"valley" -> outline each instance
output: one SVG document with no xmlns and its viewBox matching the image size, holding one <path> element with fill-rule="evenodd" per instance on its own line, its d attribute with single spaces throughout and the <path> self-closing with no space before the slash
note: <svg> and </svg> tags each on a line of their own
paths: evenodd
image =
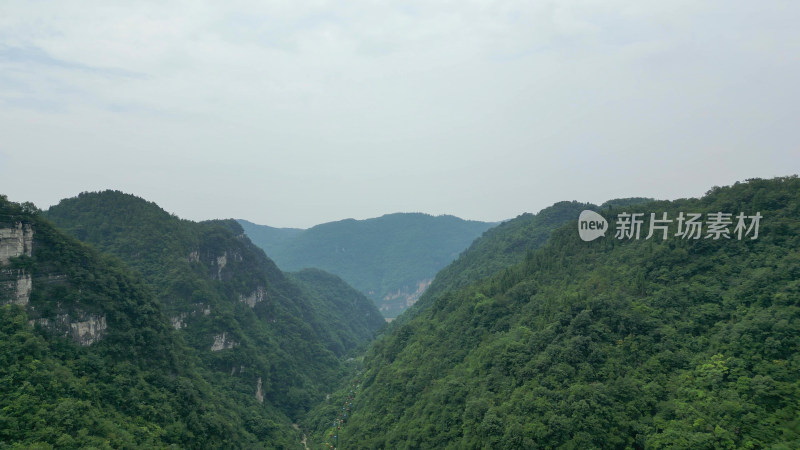
<svg viewBox="0 0 800 450">
<path fill-rule="evenodd" d="M 109 447 L 298 448 L 729 448 L 793 448 L 800 440 L 797 423 L 800 401 L 800 292 L 799 288 L 800 180 L 793 176 L 713 188 L 703 198 L 660 201 L 644 198 L 615 199 L 602 204 L 559 202 L 534 214 L 524 214 L 484 231 L 431 279 L 420 280 L 414 292 L 390 291 L 384 298 L 405 301 L 406 311 L 387 324 L 374 301 L 336 275 L 315 267 L 284 273 L 235 220 L 187 221 L 166 212 L 156 204 L 120 191 L 86 192 L 43 211 L 1 199 L 0 210 L 0 343 L 2 349 L 0 431 L 3 442 L 52 448 Z M 664 239 L 640 239 L 611 232 L 589 243 L 578 238 L 577 217 L 590 210 L 616 229 L 624 215 L 658 213 L 670 218 L 690 210 L 713 217 L 720 211 L 757 211 L 761 228 L 738 236 L 684 238 L 674 222 L 664 229 Z M 386 248 L 394 248 L 393 235 L 382 237 Z"/>
</svg>

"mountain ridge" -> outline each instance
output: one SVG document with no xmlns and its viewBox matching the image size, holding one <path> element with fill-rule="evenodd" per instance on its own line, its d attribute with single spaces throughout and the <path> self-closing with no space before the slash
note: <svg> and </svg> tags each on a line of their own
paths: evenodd
<svg viewBox="0 0 800 450">
<path fill-rule="evenodd" d="M 150 285 L 119 258 L 109 256 L 61 232 L 29 204 L 15 205 L 0 195 L 0 245 L 3 255 L 0 272 L 4 288 L 8 279 L 11 289 L 0 289 L 0 403 L 0 440 L 5 444 L 29 448 L 94 448 L 171 447 L 264 448 L 290 445 L 298 440 L 288 418 L 269 405 L 260 404 L 250 391 L 241 396 L 239 391 L 219 388 L 211 371 L 205 369 L 180 332 L 174 329 Z"/>
<path fill-rule="evenodd" d="M 247 221 L 238 220 L 248 234 L 283 270 L 294 271 L 306 268 L 319 268 L 338 275 L 373 300 L 380 308 L 385 317 L 394 317 L 416 301 L 420 283 L 428 284 L 438 270 L 447 264 L 493 223 L 463 220 L 451 215 L 434 216 L 422 213 L 391 213 L 375 218 L 362 220 L 348 219 L 322 224 L 305 230 L 288 232 L 291 236 L 272 227 L 260 228 Z"/>
<path fill-rule="evenodd" d="M 414 317 L 394 328 L 373 344 L 364 359 L 365 371 L 359 378 L 361 388 L 339 437 L 353 446 L 375 448 L 713 448 L 760 447 L 793 448 L 799 444 L 800 382 L 796 376 L 800 363 L 800 260 L 795 250 L 800 244 L 800 180 L 796 176 L 765 180 L 755 179 L 711 190 L 702 198 L 651 202 L 606 208 L 600 213 L 612 224 L 614 214 L 664 212 L 674 219 L 681 212 L 762 215 L 764 219 L 757 239 L 618 239 L 613 235 L 586 243 L 577 238 L 577 216 L 555 230 L 543 246 L 526 254 L 523 261 L 465 286 L 445 291 Z M 310 413 L 307 426 L 315 431 L 314 442 L 325 442 L 326 410 L 322 405 Z M 678 224 L 672 223 L 669 232 L 674 235 Z"/>
<path fill-rule="evenodd" d="M 262 250 L 251 243 L 238 223 L 233 220 L 188 221 L 169 214 L 154 203 L 120 191 L 103 191 L 66 199 L 43 213 L 63 230 L 124 260 L 140 273 L 155 289 L 174 327 L 180 331 L 206 367 L 214 371 L 217 381 L 228 389 L 258 397 L 261 402 L 272 404 L 291 418 L 299 417 L 312 403 L 323 397 L 329 383 L 335 383 L 341 368 L 339 357 L 371 337 L 363 334 L 363 323 L 356 334 L 346 331 L 347 321 L 331 325 L 323 319 L 327 313 L 320 307 L 335 308 L 328 297 L 308 297 L 306 289 L 285 275 Z M 356 299 L 361 307 L 379 317 L 373 304 Z M 367 322 L 371 330 L 378 330 L 382 321 Z"/>
</svg>

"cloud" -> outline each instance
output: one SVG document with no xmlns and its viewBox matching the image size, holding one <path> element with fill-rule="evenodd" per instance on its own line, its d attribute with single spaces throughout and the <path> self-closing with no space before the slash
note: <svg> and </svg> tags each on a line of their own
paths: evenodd
<svg viewBox="0 0 800 450">
<path fill-rule="evenodd" d="M 265 2 L 4 2 L 0 9 L 0 151 L 12 175 L 0 182 L 0 189 L 45 205 L 87 189 L 114 187 L 144 195 L 189 218 L 239 216 L 275 225 L 302 226 L 349 216 L 373 216 L 404 209 L 496 220 L 572 198 L 600 202 L 614 196 L 637 195 L 664 197 L 702 194 L 709 185 L 798 171 L 798 133 L 790 123 L 797 115 L 800 42 L 794 21 L 800 6 L 787 2 L 708 1 L 446 1 L 374 2 L 358 1 Z M 33 190 L 21 180 L 35 168 L 47 182 Z M 691 161 L 711 162 L 724 158 L 717 169 L 693 167 Z M 42 161 L 59 162 L 47 168 Z"/>
</svg>

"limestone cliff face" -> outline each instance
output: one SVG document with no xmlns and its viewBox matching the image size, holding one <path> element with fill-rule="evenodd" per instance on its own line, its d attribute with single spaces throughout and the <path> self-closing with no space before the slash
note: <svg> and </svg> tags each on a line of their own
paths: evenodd
<svg viewBox="0 0 800 450">
<path fill-rule="evenodd" d="M 262 379 L 260 376 L 257 381 L 257 385 L 255 395 L 256 399 L 261 403 L 265 402 L 264 401 L 264 394 L 262 388 Z"/>
<path fill-rule="evenodd" d="M 230 261 L 242 261 L 242 257 L 240 253 L 234 250 L 225 250 L 220 254 L 211 257 L 210 262 L 212 269 L 216 269 L 216 274 L 212 274 L 212 278 L 221 281 L 224 279 L 223 271 Z"/>
<path fill-rule="evenodd" d="M 239 294 L 239 300 L 247 304 L 250 308 L 254 308 L 256 304 L 261 302 L 265 300 L 267 295 L 266 289 L 260 286 L 250 294 L 246 296 Z"/>
<path fill-rule="evenodd" d="M 30 257 L 32 253 L 34 232 L 30 224 L 25 224 L 18 222 L 11 227 L 0 229 L 0 268 L 9 265 L 11 258 L 19 257 L 24 255 Z M 32 287 L 32 278 L 24 270 L 0 269 L 0 296 L 3 300 L 3 304 L 13 303 L 24 306 L 28 304 Z"/>
<path fill-rule="evenodd" d="M 56 333 L 70 338 L 81 346 L 88 346 L 100 340 L 104 337 L 107 327 L 106 319 L 105 315 L 89 314 L 78 312 L 73 315 L 80 315 L 82 320 L 77 320 L 69 314 L 59 314 L 53 318 L 43 318 L 35 319 L 30 321 L 31 325 L 39 325 Z"/>
<path fill-rule="evenodd" d="M 187 261 L 191 263 L 196 263 L 207 264 L 211 271 L 211 278 L 218 281 L 225 281 L 236 275 L 232 273 L 226 274 L 226 272 L 231 270 L 236 271 L 236 268 L 230 270 L 230 264 L 243 261 L 242 249 L 235 246 L 226 248 L 219 253 L 204 253 L 195 249 L 188 254 Z M 264 286 L 259 285 L 252 291 L 248 293 L 238 293 L 238 300 L 252 308 L 267 299 L 268 291 Z M 185 313 L 183 318 L 177 316 L 172 318 L 173 325 L 176 329 L 180 329 L 186 325 L 186 320 Z M 238 239 L 245 239 L 245 234 L 239 234 Z"/>
<path fill-rule="evenodd" d="M 219 351 L 224 349 L 228 349 L 232 348 L 238 344 L 229 337 L 226 332 L 222 333 L 214 336 L 214 342 L 209 350 L 214 351 Z"/>
<path fill-rule="evenodd" d="M 30 224 L 24 224 L 18 221 L 13 227 L 7 228 L 0 228 L 0 265 L 5 265 L 9 263 L 10 258 L 23 255 L 32 256 L 33 230 Z"/>
<path fill-rule="evenodd" d="M 15 304 L 25 307 L 30 312 L 34 312 L 34 308 L 29 305 L 30 296 L 33 289 L 33 280 L 30 273 L 20 269 L 7 268 L 11 263 L 11 259 L 23 256 L 33 257 L 34 231 L 30 224 L 17 222 L 12 227 L 0 228 L 0 304 Z M 98 341 L 103 337 L 107 328 L 106 316 L 98 314 L 89 314 L 77 309 L 67 312 L 62 310 L 53 317 L 32 319 L 29 323 L 39 325 L 57 334 L 70 338 L 80 345 L 86 346 Z M 51 275 L 44 278 L 44 284 L 67 282 L 65 275 Z"/>
<path fill-rule="evenodd" d="M 27 306 L 32 288 L 32 281 L 31 276 L 22 270 L 14 270 L 9 269 L 0 271 L 0 296 L 3 300 L 0 304 L 17 304 L 23 306 Z"/>
<path fill-rule="evenodd" d="M 232 248 L 227 248 L 223 250 L 216 249 L 214 250 L 193 248 L 185 258 L 190 263 L 200 263 L 206 265 L 210 270 L 210 278 L 215 280 L 222 281 L 226 280 L 226 267 L 232 262 L 240 262 L 243 258 L 239 250 Z"/>
<path fill-rule="evenodd" d="M 226 251 L 223 255 L 219 256 L 216 259 L 217 273 L 217 279 L 221 280 L 222 278 L 221 274 L 223 269 L 224 269 L 227 264 L 227 253 Z"/>
<path fill-rule="evenodd" d="M 70 334 L 73 339 L 81 345 L 90 345 L 102 338 L 107 327 L 105 316 L 101 316 L 89 315 L 85 321 L 72 322 L 70 325 Z"/>
<path fill-rule="evenodd" d="M 187 310 L 170 316 L 171 325 L 178 330 L 187 327 L 191 321 L 196 317 L 203 316 L 208 316 L 211 312 L 211 306 L 201 303 L 195 303 L 190 305 Z"/>
<path fill-rule="evenodd" d="M 433 280 L 431 279 L 425 279 L 417 282 L 416 285 L 411 288 L 407 287 L 388 294 L 384 296 L 381 302 L 380 311 L 385 314 L 391 311 L 395 311 L 399 309 L 401 311 L 410 307 L 418 301 L 420 297 L 431 284 Z"/>
<path fill-rule="evenodd" d="M 170 317 L 170 322 L 174 329 L 178 330 L 186 326 L 185 320 L 186 320 L 187 315 L 186 311 L 175 316 Z"/>
</svg>

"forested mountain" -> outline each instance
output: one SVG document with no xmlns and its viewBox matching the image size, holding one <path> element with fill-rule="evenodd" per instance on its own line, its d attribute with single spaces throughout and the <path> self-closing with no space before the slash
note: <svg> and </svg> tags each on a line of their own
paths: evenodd
<svg viewBox="0 0 800 450">
<path fill-rule="evenodd" d="M 610 204 L 598 210 L 613 228 L 602 238 L 586 243 L 578 237 L 576 218 L 556 230 L 541 248 L 528 252 L 521 262 L 472 285 L 445 290 L 429 306 L 374 344 L 368 352 L 356 395 L 340 392 L 333 399 L 349 398 L 347 419 L 335 438 L 356 448 L 800 448 L 800 253 L 800 180 L 796 177 L 751 181 L 712 190 L 703 198 L 620 206 Z M 315 443 L 330 440 L 331 409 L 324 404 L 309 416 L 308 427 L 316 428 Z M 704 222 L 699 239 L 677 237 L 680 214 L 700 213 Z M 626 213 L 643 213 L 644 223 L 640 238 L 627 237 L 623 219 Z M 670 219 L 665 240 L 660 229 L 647 239 L 650 212 Z M 715 232 L 723 218 L 716 213 L 731 213 L 728 238 Z M 745 228 L 736 230 L 738 213 L 748 216 Z M 756 215 L 762 216 L 758 236 L 754 239 L 753 221 Z"/>
<path fill-rule="evenodd" d="M 172 324 L 195 351 L 203 366 L 213 370 L 215 384 L 275 407 L 294 420 L 330 389 L 342 369 L 338 357 L 366 342 L 382 323 L 379 313 L 372 303 L 330 280 L 316 285 L 317 279 L 287 278 L 263 252 L 249 241 L 239 224 L 232 220 L 195 223 L 175 217 L 154 204 L 134 196 L 115 191 L 87 193 L 60 202 L 45 213 L 46 217 L 66 232 L 120 258 L 138 271 L 153 288 Z M 335 323 L 330 321 L 331 311 L 339 312 L 342 302 L 348 302 L 351 314 L 344 314 Z M 346 298 L 337 298 L 339 292 L 345 292 Z"/>
<path fill-rule="evenodd" d="M 319 268 L 336 274 L 375 302 L 385 317 L 393 318 L 416 301 L 440 269 L 449 263 L 479 235 L 495 224 L 464 220 L 451 216 L 433 216 L 417 213 L 398 213 L 365 220 L 350 219 L 322 224 L 299 232 L 295 229 L 276 229 L 239 220 L 253 242 L 264 250 L 283 270 L 294 271 L 306 268 Z"/>
<path fill-rule="evenodd" d="M 289 278 L 294 281 L 304 289 L 320 319 L 329 325 L 326 329 L 330 334 L 326 341 L 335 343 L 337 355 L 362 347 L 373 339 L 377 330 L 381 328 L 385 323 L 383 318 L 371 301 L 336 275 L 317 269 L 305 269 L 298 272 L 289 274 Z"/>
<path fill-rule="evenodd" d="M 430 286 L 411 309 L 400 318 L 402 322 L 410 319 L 434 302 L 442 293 L 460 288 L 476 282 L 523 261 L 528 253 L 539 248 L 548 240 L 551 233 L 565 223 L 575 219 L 585 209 L 594 210 L 607 209 L 614 205 L 621 206 L 638 204 L 653 200 L 645 198 L 625 198 L 607 201 L 600 206 L 573 201 L 563 201 L 543 209 L 536 214 L 526 213 L 490 229 L 472 243 L 456 260 L 438 272 Z"/>
<path fill-rule="evenodd" d="M 218 376 L 203 365 L 184 339 L 190 335 L 176 332 L 150 286 L 118 260 L 104 255 L 53 228 L 31 205 L 17 205 L 0 196 L 0 383 L 0 448 L 164 448 L 264 448 L 293 446 L 299 438 L 286 415 L 278 411 L 270 401 L 263 404 L 253 395 L 258 367 L 247 361 L 248 376 L 236 377 L 247 388 L 215 382 Z"/>
<path fill-rule="evenodd" d="M 430 286 L 422 296 L 407 318 L 414 315 L 416 311 L 423 309 L 443 292 L 463 287 L 522 261 L 527 253 L 540 247 L 546 241 L 553 230 L 576 217 L 584 209 L 597 209 L 594 205 L 567 201 L 557 203 L 534 214 L 526 213 L 490 229 L 477 239 L 453 262 L 439 271 Z"/>
<path fill-rule="evenodd" d="M 244 220 L 237 220 L 245 232 L 252 242 L 264 250 L 266 254 L 272 258 L 273 253 L 280 253 L 282 247 L 286 245 L 299 234 L 306 230 L 297 228 L 277 228 L 264 225 L 260 225 Z"/>
</svg>

